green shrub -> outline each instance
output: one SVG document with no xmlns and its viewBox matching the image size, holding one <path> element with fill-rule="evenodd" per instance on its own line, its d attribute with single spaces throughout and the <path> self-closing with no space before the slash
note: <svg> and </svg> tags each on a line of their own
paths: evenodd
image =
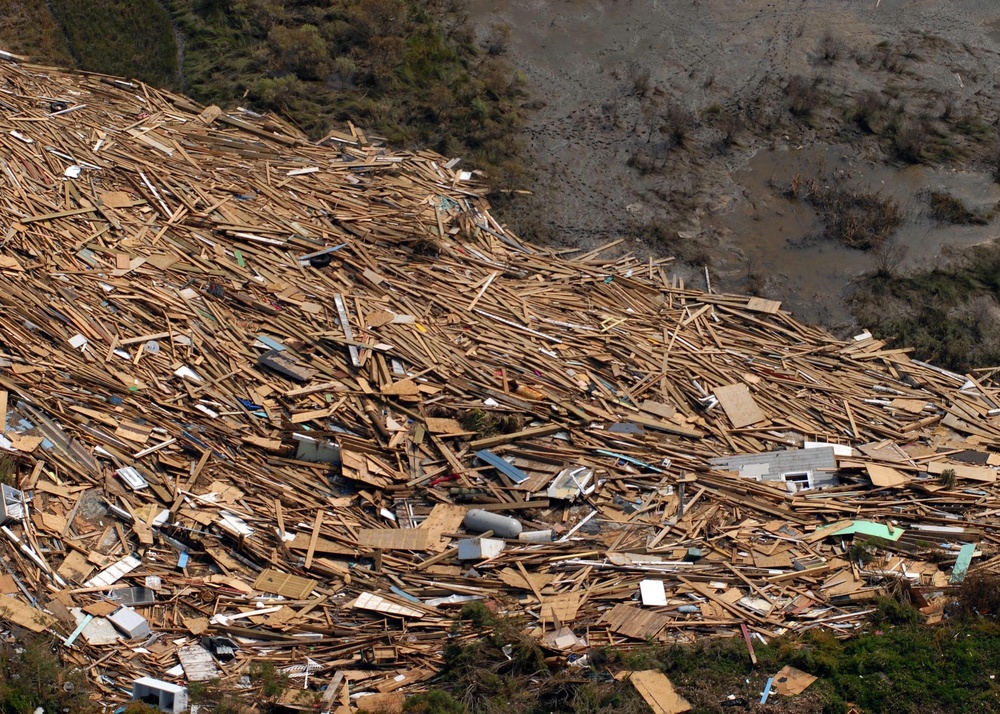
<svg viewBox="0 0 1000 714">
<path fill-rule="evenodd" d="M 63 666 L 59 654 L 62 644 L 52 637 L 31 634 L 0 643 L 0 711 L 13 714 L 29 713 L 40 707 L 49 712 L 60 712 L 67 711 L 73 714 L 89 714 L 100 709 L 89 699 L 86 679 L 83 672 Z"/>
<path fill-rule="evenodd" d="M 459 702 L 454 699 L 451 694 L 439 689 L 433 689 L 427 692 L 415 695 L 406 699 L 403 710 L 407 714 L 466 714 L 466 708 Z"/>
<path fill-rule="evenodd" d="M 252 663 L 249 672 L 250 678 L 253 683 L 260 687 L 260 695 L 265 698 L 272 699 L 281 695 L 289 685 L 289 680 L 288 676 L 278 671 L 273 662 L 265 661 Z"/>
<path fill-rule="evenodd" d="M 254 108 L 279 112 L 315 139 L 349 120 L 372 134 L 409 148 L 429 148 L 451 156 L 461 156 L 471 165 L 485 170 L 493 185 L 506 188 L 525 179 L 516 135 L 522 121 L 523 78 L 519 78 L 493 46 L 479 48 L 462 16 L 446 9 L 447 3 L 426 3 L 419 0 L 331 0 L 325 3 L 283 3 L 276 0 L 169 0 L 172 16 L 186 39 L 184 68 L 188 92 L 197 100 L 219 104 L 248 103 Z"/>
<path fill-rule="evenodd" d="M 281 26 L 273 27 L 268 34 L 268 40 L 278 70 L 292 73 L 302 80 L 317 80 L 324 79 L 328 71 L 329 57 L 326 44 L 316 25 L 304 24 L 296 28 Z"/>
<path fill-rule="evenodd" d="M 893 597 L 880 597 L 877 601 L 877 610 L 872 616 L 872 622 L 879 626 L 902 625 L 908 625 L 915 624 L 921 621 L 921 614 L 909 603 Z"/>
<path fill-rule="evenodd" d="M 959 372 L 1000 364 L 1000 245 L 994 242 L 964 250 L 956 254 L 943 266 L 902 276 L 872 273 L 855 281 L 849 301 L 854 317 L 881 339 L 885 339 L 896 345 L 913 347 L 916 357 Z"/>
</svg>

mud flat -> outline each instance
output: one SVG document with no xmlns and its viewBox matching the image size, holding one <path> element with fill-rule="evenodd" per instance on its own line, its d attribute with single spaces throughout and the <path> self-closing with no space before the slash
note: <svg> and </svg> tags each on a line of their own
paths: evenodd
<svg viewBox="0 0 1000 714">
<path fill-rule="evenodd" d="M 813 210 L 781 198 L 780 183 L 800 174 L 843 172 L 852 185 L 891 195 L 903 205 L 905 216 L 896 239 L 907 248 L 903 269 L 934 262 L 942 247 L 971 245 L 994 237 L 995 226 L 937 226 L 926 215 L 926 192 L 944 191 L 985 209 L 998 201 L 991 164 L 995 152 L 1000 60 L 1000 7 L 986 1 L 833 3 L 814 1 L 732 2 L 705 0 L 690 2 L 571 0 L 567 2 L 470 0 L 471 19 L 485 32 L 496 23 L 511 27 L 508 56 L 529 82 L 535 105 L 527 131 L 528 149 L 536 168 L 533 199 L 513 204 L 506 217 L 523 232 L 568 245 L 588 246 L 614 237 L 625 237 L 629 248 L 676 254 L 692 266 L 686 277 L 697 282 L 706 263 L 720 289 L 756 289 L 793 307 L 801 317 L 834 326 L 851 322 L 841 297 L 850 278 L 872 267 L 871 254 L 816 241 L 817 227 Z"/>
</svg>

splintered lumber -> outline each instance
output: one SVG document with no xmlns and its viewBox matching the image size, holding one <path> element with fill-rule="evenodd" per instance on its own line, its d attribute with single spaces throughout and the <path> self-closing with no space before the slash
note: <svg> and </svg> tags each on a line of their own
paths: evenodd
<svg viewBox="0 0 1000 714">
<path fill-rule="evenodd" d="M 359 687 L 378 693 L 357 704 L 397 708 L 442 668 L 445 648 L 482 635 L 454 615 L 467 601 L 518 612 L 554 664 L 592 646 L 630 647 L 821 628 L 839 637 L 859 631 L 875 599 L 904 583 L 935 609 L 950 583 L 1000 566 L 996 528 L 1000 507 L 1000 392 L 994 371 L 961 376 L 918 361 L 866 334 L 845 341 L 796 320 L 775 301 L 689 290 L 665 272 L 670 261 L 532 246 L 495 219 L 474 174 L 432 151 L 396 151 L 351 125 L 313 143 L 278 117 L 202 106 L 142 83 L 33 65 L 0 62 L 0 254 L 0 453 L 4 474 L 0 537 L 0 619 L 12 632 L 48 630 L 67 643 L 61 650 L 114 707 L 124 704 L 135 678 L 152 675 L 171 681 L 238 678 L 258 658 L 326 690 L 323 706 L 349 708 Z M 685 704 L 661 674 L 639 671 L 631 680 L 655 712 L 683 711 Z M 463 523 L 471 508 L 487 513 L 503 532 L 471 533 Z M 154 633 L 141 647 L 123 638 L 107 618 Z M 48 98 L 72 98 L 72 112 L 47 112 Z M 854 563 L 855 544 L 872 557 Z"/>
</svg>

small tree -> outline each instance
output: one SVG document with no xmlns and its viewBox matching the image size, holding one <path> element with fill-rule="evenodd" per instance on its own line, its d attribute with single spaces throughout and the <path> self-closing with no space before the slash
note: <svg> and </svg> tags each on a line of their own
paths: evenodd
<svg viewBox="0 0 1000 714">
<path fill-rule="evenodd" d="M 30 634 L 0 643 L 0 712 L 30 712 L 40 708 L 48 712 L 66 712 L 70 714 L 91 714 L 99 709 L 89 698 L 84 675 L 80 670 L 65 668 L 59 657 L 59 644 L 53 637 Z"/>
</svg>

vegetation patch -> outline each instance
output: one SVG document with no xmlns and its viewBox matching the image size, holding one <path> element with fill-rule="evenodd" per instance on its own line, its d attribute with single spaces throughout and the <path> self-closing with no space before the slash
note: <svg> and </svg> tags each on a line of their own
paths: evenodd
<svg viewBox="0 0 1000 714">
<path fill-rule="evenodd" d="M 859 323 L 871 329 L 873 333 L 895 345 L 912 347 L 916 357 L 961 373 L 972 369 L 1000 364 L 1000 244 L 994 243 L 974 247 L 953 256 L 944 266 L 904 276 L 883 272 L 868 274 L 855 282 L 850 300 L 852 310 Z"/>
<path fill-rule="evenodd" d="M 64 33 L 49 8 L 49 3 L 45 0 L 7 0 L 0 3 L 0 48 L 17 54 L 27 55 L 60 66 L 71 67 L 75 66 L 75 61 L 69 50 Z"/>
<path fill-rule="evenodd" d="M 524 425 L 524 418 L 518 414 L 479 409 L 471 409 L 460 416 L 459 421 L 463 428 L 476 433 L 482 438 L 519 431 Z"/>
<path fill-rule="evenodd" d="M 77 0 L 8 2 L 0 29 L 0 47 L 32 56 L 33 60 L 139 79 L 160 87 L 181 90 L 201 102 L 278 112 L 315 140 L 350 121 L 396 145 L 414 149 L 429 148 L 446 156 L 464 158 L 472 168 L 484 169 L 491 186 L 503 193 L 523 184 L 526 173 L 517 136 L 523 118 L 524 78 L 511 69 L 504 56 L 510 39 L 510 28 L 495 24 L 480 43 L 468 25 L 461 4 L 444 0 L 338 0 L 285 3 L 277 0 Z"/>
<path fill-rule="evenodd" d="M 48 712 L 70 712 L 74 714 L 89 714 L 99 712 L 100 708 L 89 697 L 86 678 L 80 670 L 64 667 L 59 654 L 63 647 L 63 643 L 53 637 L 45 636 L 23 635 L 18 638 L 5 636 L 6 640 L 0 641 L 0 712 L 16 714 L 35 712 L 38 707 Z"/>
<path fill-rule="evenodd" d="M 479 602 L 465 604 L 461 611 L 460 620 L 469 624 L 475 633 L 475 638 L 462 644 L 452 644 L 445 651 L 444 687 L 470 714 L 501 714 L 522 709 L 530 702 L 529 682 L 538 678 L 547 678 L 550 673 L 543 653 L 535 639 L 524 632 L 524 623 L 511 617 L 499 616 Z M 460 627 L 456 624 L 456 636 Z"/>
<path fill-rule="evenodd" d="M 70 51 L 81 69 L 139 79 L 161 87 L 178 87 L 178 50 L 170 17 L 158 0 L 106 0 L 96 3 L 91 0 L 62 0 L 48 4 L 61 27 Z"/>
<path fill-rule="evenodd" d="M 971 209 L 960 199 L 944 192 L 936 191 L 930 191 L 928 195 L 929 214 L 932 219 L 938 223 L 956 225 L 988 225 L 993 217 L 992 213 Z"/>
<path fill-rule="evenodd" d="M 1000 616 L 1000 577 L 993 573 L 980 572 L 970 574 L 965 578 L 960 587 L 957 602 L 959 614 L 964 617 L 979 620 L 983 619 L 997 621 Z"/>
<path fill-rule="evenodd" d="M 848 120 L 855 124 L 866 133 L 875 134 L 880 134 L 886 130 L 893 118 L 894 112 L 889 99 L 880 92 L 865 90 L 858 95 L 848 113 Z"/>
<path fill-rule="evenodd" d="M 796 175 L 784 190 L 784 195 L 790 199 L 803 201 L 813 206 L 824 226 L 824 237 L 848 247 L 871 251 L 886 242 L 903 221 L 903 211 L 895 199 L 873 192 L 849 188 L 839 176 L 828 181 Z"/>
<path fill-rule="evenodd" d="M 809 689 L 795 698 L 770 697 L 766 710 L 775 714 L 817 714 L 846 713 L 852 706 L 864 711 L 973 713 L 995 711 L 1000 684 L 987 675 L 1000 670 L 1000 629 L 995 618 L 1000 609 L 1000 583 L 996 576 L 970 574 L 941 625 L 925 625 L 922 614 L 901 596 L 880 598 L 866 630 L 846 639 L 819 628 L 794 636 L 773 638 L 766 643 L 754 642 L 758 665 L 752 665 L 743 640 L 703 638 L 693 645 L 658 645 L 590 649 L 583 665 L 548 673 L 538 647 L 520 633 L 519 624 L 496 616 L 478 602 L 463 609 L 464 626 L 456 626 L 455 637 L 462 642 L 449 649 L 445 671 L 432 690 L 408 699 L 405 710 L 413 714 L 538 714 L 554 712 L 587 712 L 592 714 L 637 713 L 649 710 L 623 673 L 650 669 L 664 672 L 696 713 L 722 713 L 754 707 L 769 677 L 788 664 L 820 678 Z"/>
<path fill-rule="evenodd" d="M 821 105 L 823 98 L 823 94 L 820 89 L 818 79 L 810 79 L 800 75 L 794 75 L 789 78 L 785 87 L 785 93 L 787 97 L 789 110 L 794 116 L 802 118 L 809 117 Z"/>
<path fill-rule="evenodd" d="M 510 33 L 497 25 L 481 45 L 460 13 L 452 11 L 449 3 L 412 0 L 334 0 L 330 2 L 282 3 L 275 0 L 169 0 L 173 17 L 186 39 L 185 68 L 189 93 L 199 100 L 224 104 L 243 103 L 282 114 L 315 139 L 349 120 L 403 147 L 432 149 L 448 156 L 463 157 L 474 166 L 486 170 L 493 187 L 503 190 L 519 185 L 524 175 L 516 134 L 521 124 L 524 79 L 512 71 L 503 56 Z"/>
</svg>

